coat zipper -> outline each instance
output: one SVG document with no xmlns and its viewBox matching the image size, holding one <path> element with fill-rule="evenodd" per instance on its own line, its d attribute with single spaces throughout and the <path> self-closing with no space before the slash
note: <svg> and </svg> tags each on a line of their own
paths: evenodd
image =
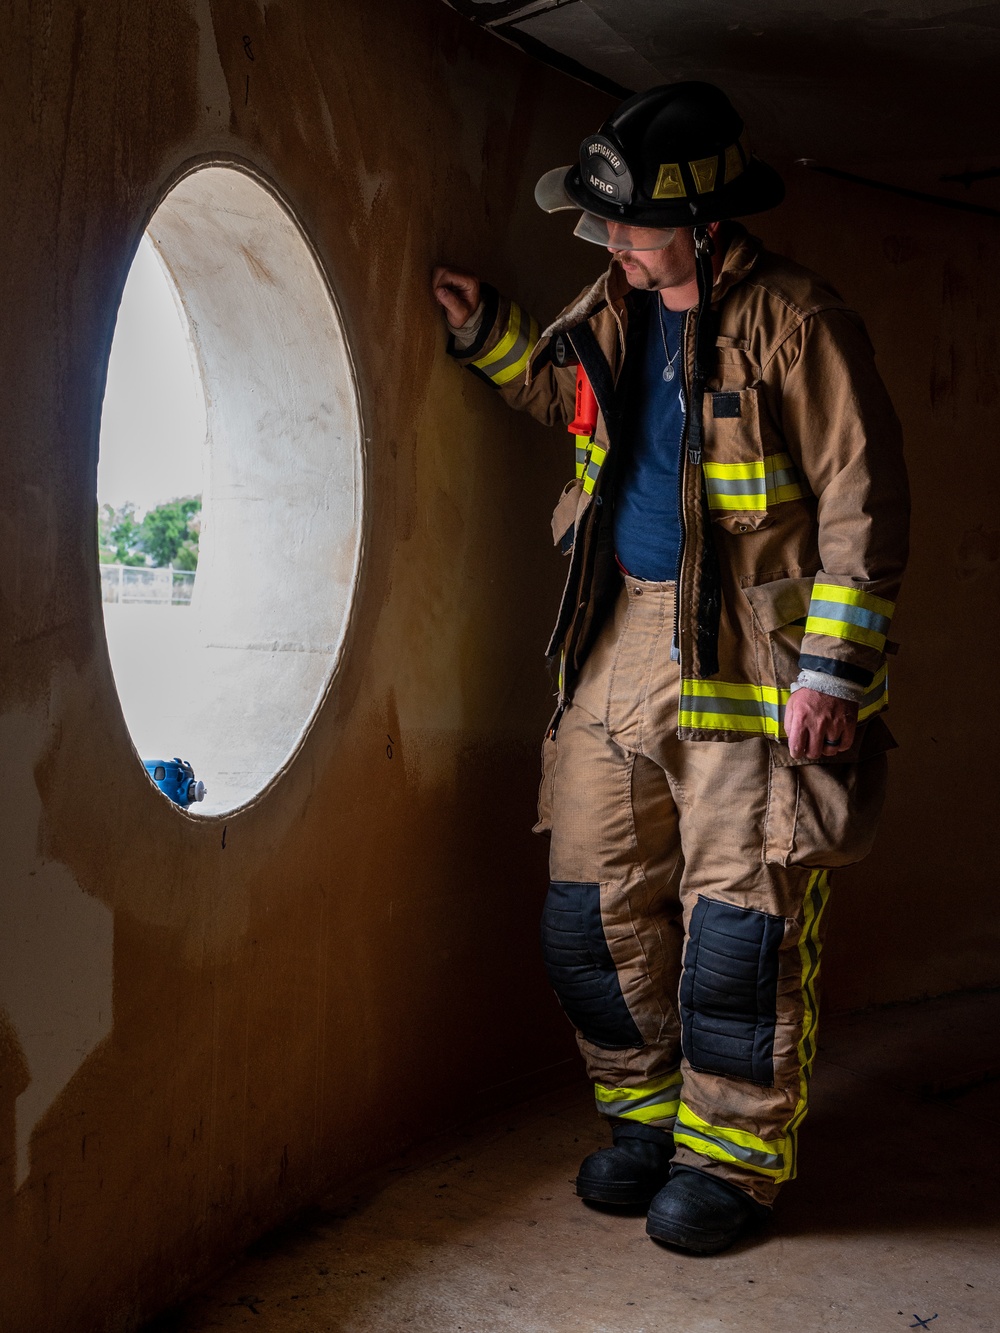
<svg viewBox="0 0 1000 1333">
<path fill-rule="evenodd" d="M 689 388 L 687 380 L 687 348 L 690 311 L 686 311 L 684 319 L 682 341 L 685 350 L 682 381 L 684 395 L 682 403 L 683 420 L 679 451 L 680 455 L 680 465 L 678 471 L 677 498 L 677 512 L 680 534 L 675 581 L 675 602 L 673 636 L 670 655 L 673 661 L 680 661 L 679 618 L 681 599 L 681 582 L 686 541 L 686 528 L 683 503 L 685 473 L 687 465 L 687 447 Z"/>
</svg>

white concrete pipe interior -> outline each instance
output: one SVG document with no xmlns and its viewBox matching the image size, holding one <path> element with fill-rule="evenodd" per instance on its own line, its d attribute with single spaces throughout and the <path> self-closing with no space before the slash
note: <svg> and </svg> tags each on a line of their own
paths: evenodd
<svg viewBox="0 0 1000 1333">
<path fill-rule="evenodd" d="M 155 625 L 147 607 L 129 623 L 106 614 L 109 649 L 125 719 L 140 759 L 182 757 L 207 785 L 207 798 L 189 809 L 198 815 L 225 813 L 251 800 L 288 764 L 329 682 L 343 643 L 361 551 L 362 480 L 361 427 L 356 383 L 341 318 L 311 246 L 274 190 L 241 168 L 210 164 L 185 175 L 162 199 L 147 227 L 185 318 L 205 394 L 207 434 L 200 556 L 190 608 L 160 611 Z"/>
</svg>

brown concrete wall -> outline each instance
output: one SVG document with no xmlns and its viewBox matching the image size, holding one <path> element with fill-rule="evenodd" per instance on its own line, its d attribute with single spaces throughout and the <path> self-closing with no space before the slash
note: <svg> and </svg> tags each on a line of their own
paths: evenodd
<svg viewBox="0 0 1000 1333">
<path fill-rule="evenodd" d="M 546 317 L 599 265 L 595 252 L 568 240 L 566 221 L 539 219 L 530 200 L 533 180 L 599 119 L 607 102 L 473 31 L 436 0 L 256 4 L 255 0 L 70 0 L 10 8 L 0 122 L 5 170 L 0 258 L 4 275 L 0 619 L 0 746 L 5 784 L 2 860 L 9 960 L 0 1033 L 1 1325 L 7 1333 L 127 1329 L 329 1184 L 444 1125 L 568 1075 L 571 1046 L 537 961 L 536 920 L 545 880 L 544 845 L 530 837 L 537 747 L 550 692 L 540 655 L 563 568 L 548 546 L 548 510 L 570 466 L 566 440 L 501 412 L 486 388 L 447 362 L 425 279 L 439 256 L 479 269 Z M 195 155 L 242 156 L 279 182 L 331 270 L 354 342 L 369 437 L 369 545 L 353 638 L 340 676 L 293 766 L 261 804 L 219 824 L 184 822 L 152 791 L 132 758 L 103 642 L 93 532 L 100 400 L 118 296 L 141 228 L 164 180 Z M 978 738 L 982 710 L 960 705 L 988 675 L 984 628 L 995 620 L 998 531 L 988 512 L 997 377 L 986 225 L 802 178 L 763 233 L 832 276 L 866 313 L 907 428 L 917 497 L 916 554 L 902 629 L 893 719 L 903 743 L 882 845 L 867 867 L 841 876 L 827 990 L 839 1006 L 996 981 L 987 748 Z"/>
<path fill-rule="evenodd" d="M 0 1108 L 0 1326 L 6 1331 L 126 1329 L 323 1188 L 442 1126 L 566 1076 L 572 1043 L 545 983 L 536 945 L 547 849 L 532 833 L 537 754 L 552 688 L 541 656 L 562 570 L 548 537 L 548 513 L 570 463 L 569 441 L 498 411 L 489 389 L 448 361 L 428 275 L 439 258 L 483 269 L 549 316 L 586 280 L 594 254 L 550 240 L 537 246 L 531 189 L 555 142 L 576 142 L 592 120 L 595 99 L 471 28 L 435 0 L 244 3 L 240 0 L 107 0 L 12 7 L 4 21 L 2 265 L 4 277 L 0 600 L 5 941 Z M 277 181 L 325 259 L 353 338 L 369 444 L 367 559 L 345 666 L 294 764 L 258 807 L 221 823 L 184 821 L 151 788 L 131 754 L 104 645 L 93 533 L 100 402 L 116 307 L 134 247 L 163 183 L 190 157 L 217 154 L 247 159 Z"/>
</svg>

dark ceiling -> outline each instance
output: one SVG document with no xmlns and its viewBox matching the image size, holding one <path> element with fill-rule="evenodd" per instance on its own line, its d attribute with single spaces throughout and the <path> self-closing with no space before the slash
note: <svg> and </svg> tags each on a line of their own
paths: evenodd
<svg viewBox="0 0 1000 1333">
<path fill-rule="evenodd" d="M 699 77 L 722 85 L 744 116 L 757 150 L 786 160 L 803 158 L 979 205 L 1000 206 L 1000 7 L 1000 2 L 953 8 L 937 0 L 890 0 L 879 9 L 858 0 L 625 0 L 448 0 L 460 13 L 540 58 L 619 95 L 661 83 Z M 973 180 L 947 181 L 946 176 L 989 173 Z"/>
</svg>

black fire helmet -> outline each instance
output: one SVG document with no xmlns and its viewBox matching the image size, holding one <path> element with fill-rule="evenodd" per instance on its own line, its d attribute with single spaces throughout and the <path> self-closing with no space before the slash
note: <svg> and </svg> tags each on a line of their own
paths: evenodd
<svg viewBox="0 0 1000 1333">
<path fill-rule="evenodd" d="M 547 213 L 572 208 L 599 218 L 638 227 L 667 228 L 701 225 L 763 211 L 781 203 L 785 190 L 779 174 L 751 153 L 742 120 L 722 90 L 708 83 L 691 81 L 650 88 L 625 100 L 596 133 L 581 144 L 579 164 L 550 171 L 539 180 L 535 192 L 536 203 Z"/>
</svg>

